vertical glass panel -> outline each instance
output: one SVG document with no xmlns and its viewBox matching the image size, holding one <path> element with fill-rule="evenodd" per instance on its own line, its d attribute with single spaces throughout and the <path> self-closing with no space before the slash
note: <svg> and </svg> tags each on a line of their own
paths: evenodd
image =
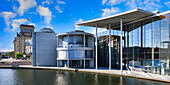
<svg viewBox="0 0 170 85">
<path fill-rule="evenodd" d="M 151 43 L 152 41 L 151 40 L 152 32 L 151 28 L 152 30 L 151 25 L 151 23 L 150 23 L 146 25 L 145 26 L 145 47 L 151 47 Z"/>
<path fill-rule="evenodd" d="M 161 45 L 160 52 L 160 60 L 161 74 L 170 74 L 169 67 L 170 67 L 169 64 L 170 54 L 169 50 L 170 52 L 169 47 L 170 42 L 169 37 L 170 37 L 169 34 L 170 27 L 169 14 L 165 14 L 167 15 L 164 15 L 163 19 L 161 21 L 161 38 L 160 36 L 161 40 L 161 44 L 159 45 Z"/>
<path fill-rule="evenodd" d="M 93 58 L 93 51 L 91 50 L 86 50 L 85 53 L 85 57 L 88 58 Z"/>
</svg>

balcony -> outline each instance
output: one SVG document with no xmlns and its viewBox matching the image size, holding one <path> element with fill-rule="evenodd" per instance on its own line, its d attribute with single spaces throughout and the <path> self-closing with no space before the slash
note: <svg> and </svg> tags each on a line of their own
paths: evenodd
<svg viewBox="0 0 170 85">
<path fill-rule="evenodd" d="M 70 51 L 66 50 L 61 50 L 57 52 L 59 53 L 58 54 L 57 58 L 59 59 L 81 59 L 79 60 L 84 59 L 84 55 L 86 59 L 90 59 L 93 58 L 93 51 L 91 50 L 85 50 L 87 51 L 81 50 L 68 50 Z M 69 58 L 67 57 L 69 56 Z M 68 54 L 69 52 L 69 55 Z"/>
</svg>

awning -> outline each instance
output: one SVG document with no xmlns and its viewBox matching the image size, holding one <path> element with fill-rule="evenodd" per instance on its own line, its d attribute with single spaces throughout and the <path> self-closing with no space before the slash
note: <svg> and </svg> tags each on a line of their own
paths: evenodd
<svg viewBox="0 0 170 85">
<path fill-rule="evenodd" d="M 116 29 L 117 31 L 120 25 L 120 19 L 122 19 L 123 23 L 124 24 L 135 21 L 136 20 L 137 20 L 148 17 L 154 15 L 154 13 L 150 12 L 140 9 L 137 8 L 137 9 L 132 10 L 125 12 L 117 14 L 110 16 L 97 19 L 86 21 L 81 23 L 77 23 L 76 25 L 87 26 L 92 27 L 96 27 L 96 24 L 98 28 L 104 28 L 108 29 L 109 24 L 111 24 L 111 29 Z M 118 28 L 115 28 L 116 27 Z"/>
</svg>

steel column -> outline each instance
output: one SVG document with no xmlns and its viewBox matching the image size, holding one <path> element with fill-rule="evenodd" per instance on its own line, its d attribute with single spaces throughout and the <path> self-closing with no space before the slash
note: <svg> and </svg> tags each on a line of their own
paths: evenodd
<svg viewBox="0 0 170 85">
<path fill-rule="evenodd" d="M 98 63 L 97 65 L 98 61 L 97 63 L 98 51 L 98 42 L 97 44 L 98 39 L 97 36 L 98 38 L 97 29 L 97 24 L 96 27 L 96 38 L 95 36 L 96 40 L 96 71 L 98 67 Z"/>
<path fill-rule="evenodd" d="M 86 50 L 84 50 L 84 67 L 85 69 L 85 52 Z M 84 49 L 85 49 L 85 32 L 84 34 Z"/>
<path fill-rule="evenodd" d="M 120 68 L 121 72 L 123 72 L 122 65 L 122 59 L 123 55 L 122 52 L 123 54 L 122 50 L 123 52 L 122 47 L 122 28 L 123 30 L 122 23 L 122 19 L 120 19 L 120 27 L 121 31 L 120 38 Z"/>
<path fill-rule="evenodd" d="M 111 24 L 109 24 L 109 70 L 111 70 Z"/>
</svg>

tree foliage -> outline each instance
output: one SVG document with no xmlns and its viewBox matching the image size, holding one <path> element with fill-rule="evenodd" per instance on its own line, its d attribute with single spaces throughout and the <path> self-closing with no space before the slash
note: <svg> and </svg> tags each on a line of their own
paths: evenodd
<svg viewBox="0 0 170 85">
<path fill-rule="evenodd" d="M 23 54 L 19 52 L 18 51 L 15 55 L 16 58 L 22 58 L 23 56 Z"/>
<path fill-rule="evenodd" d="M 32 55 L 30 57 L 32 60 Z"/>
<path fill-rule="evenodd" d="M 8 56 L 13 57 L 14 55 L 14 51 L 7 53 Z"/>
</svg>

